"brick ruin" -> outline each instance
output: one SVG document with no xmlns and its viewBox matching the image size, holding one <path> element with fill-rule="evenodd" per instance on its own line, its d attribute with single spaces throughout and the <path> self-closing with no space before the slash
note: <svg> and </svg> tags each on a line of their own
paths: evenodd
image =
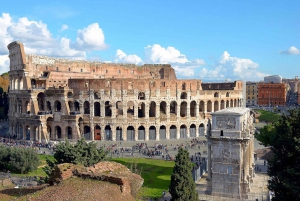
<svg viewBox="0 0 300 201">
<path fill-rule="evenodd" d="M 60 164 L 55 166 L 49 179 L 49 183 L 52 185 L 57 184 L 69 178 L 74 176 L 79 177 L 85 179 L 92 179 L 111 183 L 116 184 L 120 186 L 120 190 L 123 195 L 131 194 L 131 195 L 135 196 L 139 189 L 143 184 L 144 180 L 141 176 L 131 172 L 127 167 L 119 163 L 113 162 L 100 162 L 91 167 L 85 167 L 68 163 Z"/>
<path fill-rule="evenodd" d="M 10 80 L 9 99 L 9 135 L 22 139 L 47 142 L 51 140 L 62 140 L 66 139 L 75 140 L 84 137 L 88 140 L 110 140 L 114 141 L 127 140 L 131 141 L 191 138 L 201 136 L 206 132 L 207 120 L 211 118 L 210 113 L 230 107 L 241 107 L 243 103 L 243 85 L 242 81 L 219 83 L 204 83 L 200 80 L 187 80 L 177 79 L 174 69 L 169 64 L 147 64 L 140 66 L 129 64 L 118 64 L 60 59 L 26 54 L 22 42 L 13 42 L 8 45 L 10 62 L 9 76 Z"/>
</svg>

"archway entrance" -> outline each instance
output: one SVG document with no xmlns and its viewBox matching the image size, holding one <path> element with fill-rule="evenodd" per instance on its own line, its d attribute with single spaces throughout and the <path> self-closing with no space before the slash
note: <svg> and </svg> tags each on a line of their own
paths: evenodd
<svg viewBox="0 0 300 201">
<path fill-rule="evenodd" d="M 122 141 L 123 139 L 122 132 L 122 128 L 118 127 L 116 129 L 116 141 Z"/>
<path fill-rule="evenodd" d="M 190 137 L 196 137 L 196 125 L 194 124 L 193 123 L 190 127 Z"/>
<path fill-rule="evenodd" d="M 132 126 L 128 126 L 130 127 L 127 127 L 127 141 L 134 141 L 135 139 L 134 128 Z"/>
<path fill-rule="evenodd" d="M 101 127 L 98 125 L 97 124 L 94 128 L 94 140 L 101 140 Z"/>
<path fill-rule="evenodd" d="M 110 126 L 106 126 L 105 129 L 105 134 L 106 140 L 108 140 L 112 141 L 112 131 Z"/>
<path fill-rule="evenodd" d="M 156 130 L 155 126 L 151 126 L 149 129 L 149 140 L 156 140 Z"/>
</svg>

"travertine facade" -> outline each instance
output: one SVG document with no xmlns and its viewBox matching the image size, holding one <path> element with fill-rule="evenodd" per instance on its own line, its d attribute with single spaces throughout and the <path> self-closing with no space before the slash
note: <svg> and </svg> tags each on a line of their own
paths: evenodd
<svg viewBox="0 0 300 201">
<path fill-rule="evenodd" d="M 255 164 L 254 163 L 254 129 L 253 118 L 248 108 L 229 108 L 212 113 L 212 123 L 210 124 L 211 128 L 208 129 L 208 163 L 209 167 L 208 178 L 208 191 L 214 195 L 226 196 L 240 198 L 245 198 L 250 191 L 251 185 L 253 181 Z"/>
<path fill-rule="evenodd" d="M 9 115 L 10 125 L 10 134 L 22 139 L 41 141 L 72 139 L 84 137 L 89 140 L 149 140 L 172 139 L 200 136 L 204 134 L 210 113 L 225 108 L 242 106 L 242 95 L 243 83 L 239 81 L 228 83 L 203 83 L 199 80 L 177 80 L 174 69 L 169 65 L 145 65 L 141 66 L 81 61 L 73 61 L 25 54 L 22 43 L 14 42 L 8 45 L 10 61 L 10 89 L 9 93 L 10 105 Z"/>
</svg>

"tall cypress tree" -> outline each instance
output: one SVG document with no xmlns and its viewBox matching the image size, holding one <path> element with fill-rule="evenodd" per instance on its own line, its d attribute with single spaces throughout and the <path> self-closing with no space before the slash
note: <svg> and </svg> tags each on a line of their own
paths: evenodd
<svg viewBox="0 0 300 201">
<path fill-rule="evenodd" d="M 180 148 L 177 155 L 176 154 L 175 164 L 172 175 L 171 176 L 171 182 L 169 187 L 169 191 L 172 197 L 171 201 L 197 201 L 198 199 L 198 194 L 195 189 L 195 183 L 192 176 L 192 164 L 190 161 L 189 157 L 189 153 L 187 150 Z"/>
</svg>

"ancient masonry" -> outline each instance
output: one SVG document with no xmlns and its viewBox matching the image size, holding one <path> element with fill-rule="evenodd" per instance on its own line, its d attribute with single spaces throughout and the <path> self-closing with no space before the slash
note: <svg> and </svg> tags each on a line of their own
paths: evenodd
<svg viewBox="0 0 300 201">
<path fill-rule="evenodd" d="M 242 81 L 219 83 L 203 83 L 199 80 L 177 80 L 174 69 L 169 65 L 147 65 L 139 66 L 128 64 L 115 64 L 50 58 L 43 56 L 29 55 L 25 53 L 23 44 L 19 42 L 13 42 L 8 45 L 10 62 L 9 119 L 10 124 L 9 134 L 18 138 L 36 141 L 63 140 L 67 138 L 74 140 L 84 137 L 89 140 L 129 140 L 133 141 L 144 140 L 174 139 L 196 137 L 205 133 L 210 113 L 225 108 L 242 106 L 243 100 L 243 85 Z"/>
<path fill-rule="evenodd" d="M 254 156 L 254 130 L 253 117 L 249 108 L 229 108 L 218 111 L 211 114 L 212 118 L 212 124 L 209 122 L 207 139 L 208 137 L 208 164 L 209 168 L 207 180 L 208 180 L 208 184 L 207 193 L 221 196 L 239 198 L 247 198 L 247 194 L 250 192 L 255 174 L 254 167 L 255 169 Z"/>
</svg>

